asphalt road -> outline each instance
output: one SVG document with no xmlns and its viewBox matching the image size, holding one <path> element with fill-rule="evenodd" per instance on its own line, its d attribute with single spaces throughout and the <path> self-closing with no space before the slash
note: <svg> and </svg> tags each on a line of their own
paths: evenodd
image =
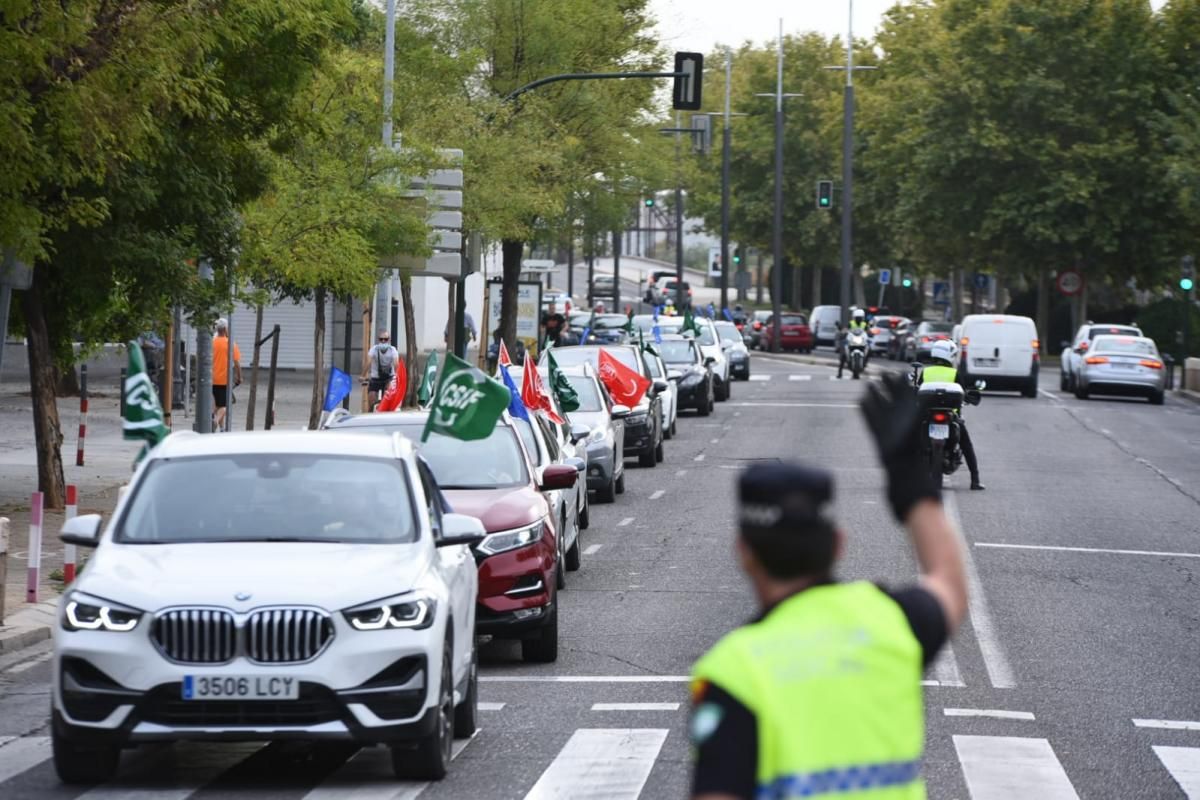
<svg viewBox="0 0 1200 800">
<path fill-rule="evenodd" d="M 27 798 L 413 798 L 675 798 L 688 794 L 687 699 L 685 677 L 696 656 L 756 610 L 731 553 L 736 471 L 753 460 L 800 458 L 831 468 L 837 475 L 836 515 L 850 536 L 840 576 L 904 584 L 916 573 L 911 551 L 882 498 L 883 476 L 855 406 L 865 381 L 833 381 L 830 368 L 754 354 L 753 381 L 735 384 L 732 398 L 708 418 L 682 418 L 664 463 L 652 469 L 629 468 L 626 493 L 613 505 L 593 505 L 581 572 L 571 573 L 562 602 L 562 648 L 556 665 L 523 665 L 514 646 L 492 642 L 482 649 L 482 730 L 460 748 L 449 777 L 434 786 L 391 781 L 385 751 L 309 745 L 181 745 L 140 748 L 127 754 L 116 782 L 84 792 L 59 786 L 47 757 L 48 666 L 43 648 L 0 663 L 0 798 Z M 1200 407 L 1169 399 L 1165 407 L 1118 399 L 1081 401 L 1056 391 L 1057 374 L 1046 374 L 1037 400 L 993 392 L 967 414 L 988 491 L 968 492 L 965 473 L 950 478 L 946 505 L 961 522 L 972 579 L 971 617 L 926 677 L 927 743 L 925 770 L 930 797 L 983 800 L 1089 798 L 1200 798 L 1200 704 L 1196 665 L 1200 649 Z"/>
</svg>

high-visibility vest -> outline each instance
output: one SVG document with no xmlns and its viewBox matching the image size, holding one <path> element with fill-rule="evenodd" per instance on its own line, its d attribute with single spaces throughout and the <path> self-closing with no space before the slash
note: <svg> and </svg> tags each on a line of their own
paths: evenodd
<svg viewBox="0 0 1200 800">
<path fill-rule="evenodd" d="M 921 800 L 926 796 L 920 770 L 924 736 L 924 711 L 921 686 L 922 650 L 900 606 L 872 583 L 860 582 L 812 587 L 780 603 L 763 619 L 727 634 L 694 666 L 693 681 L 715 683 L 755 715 L 758 741 L 757 797 L 771 800 L 796 797 L 845 797 L 859 800 Z"/>
<path fill-rule="evenodd" d="M 866 330 L 868 326 L 865 321 L 861 321 L 851 320 L 848 327 L 852 330 Z"/>
<path fill-rule="evenodd" d="M 957 372 L 954 367 L 932 364 L 923 368 L 921 375 L 921 379 L 922 383 L 933 382 L 938 382 L 953 383 L 957 381 Z"/>
</svg>

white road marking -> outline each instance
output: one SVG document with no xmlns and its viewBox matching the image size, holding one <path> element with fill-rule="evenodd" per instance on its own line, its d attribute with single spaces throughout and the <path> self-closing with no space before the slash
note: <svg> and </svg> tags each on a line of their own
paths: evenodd
<svg viewBox="0 0 1200 800">
<path fill-rule="evenodd" d="M 741 416 L 741 412 L 734 412 L 733 416 L 736 417 L 737 417 Z"/>
<path fill-rule="evenodd" d="M 22 737 L 0 747 L 0 784 L 36 766 L 51 756 L 50 737 Z"/>
<path fill-rule="evenodd" d="M 660 703 L 652 702 L 638 703 L 594 703 L 591 708 L 592 711 L 677 711 L 681 704 L 677 702 L 668 702 Z"/>
<path fill-rule="evenodd" d="M 476 704 L 479 711 L 501 711 L 506 705 L 506 703 L 500 702 L 486 702 L 480 701 Z"/>
<path fill-rule="evenodd" d="M 968 611 L 990 681 L 995 688 L 1012 688 L 1015 684 L 1014 674 L 1000 643 L 974 560 L 965 538 L 953 493 L 945 493 L 943 499 L 944 507 L 955 528 L 965 563 L 969 594 L 968 599 Z"/>
<path fill-rule="evenodd" d="M 1149 719 L 1133 719 L 1132 721 L 1135 726 L 1145 728 L 1151 728 L 1171 730 L 1195 730 L 1200 731 L 1200 722 L 1194 721 Z"/>
<path fill-rule="evenodd" d="M 963 687 L 964 685 L 952 647 L 947 645 L 940 652 L 932 665 L 931 672 L 935 681 L 934 685 Z"/>
<path fill-rule="evenodd" d="M 618 524 L 619 527 L 627 526 L 633 522 L 635 518 L 633 517 L 626 517 L 621 520 Z"/>
<path fill-rule="evenodd" d="M 682 477 L 682 476 L 686 475 L 687 471 L 686 469 L 681 469 L 676 471 L 675 475 L 678 477 Z"/>
<path fill-rule="evenodd" d="M 1047 390 L 1039 388 L 1038 392 L 1049 398 L 1056 400 L 1060 399 L 1059 395 L 1053 393 Z"/>
<path fill-rule="evenodd" d="M 1048 740 L 1041 738 L 954 735 L 953 739 L 968 790 L 972 800 L 1012 800 L 1035 797 L 1039 800 L 1080 800 Z"/>
<path fill-rule="evenodd" d="M 23 672 L 49 660 L 52 658 L 53 653 L 46 653 L 37 657 L 8 668 L 3 672 L 15 674 Z"/>
<path fill-rule="evenodd" d="M 854 404 L 816 403 L 788 402 L 739 402 L 730 404 L 741 407 L 796 408 L 834 408 L 851 409 L 859 407 Z"/>
<path fill-rule="evenodd" d="M 702 453 L 696 456 L 695 456 L 693 460 L 697 462 L 703 461 L 705 459 L 705 455 L 706 454 Z"/>
<path fill-rule="evenodd" d="M 660 489 L 652 493 L 649 498 L 651 500 L 657 500 L 662 497 L 665 493 L 665 491 Z"/>
<path fill-rule="evenodd" d="M 1161 551 L 1152 551 L 1121 549 L 1094 548 L 1067 546 L 1033 545 L 998 543 L 981 543 L 975 543 L 975 547 L 986 548 L 994 548 L 1036 550 L 1106 554 L 1185 558 L 1200 558 L 1200 553 L 1192 553 Z"/>
<path fill-rule="evenodd" d="M 234 745 L 212 745 L 202 748 L 191 748 L 186 762 L 175 765 L 170 772 L 167 786 L 156 780 L 145 780 L 145 786 L 132 785 L 128 782 L 122 785 L 120 777 L 115 783 L 99 786 L 78 796 L 77 800 L 185 800 L 197 791 L 264 747 L 263 742 Z M 156 761 L 146 761 L 144 774 L 146 778 L 156 777 L 162 765 Z M 129 780 L 138 781 L 137 776 L 129 776 Z"/>
<path fill-rule="evenodd" d="M 303 800 L 416 800 L 431 784 L 427 782 L 398 782 L 394 780 L 389 749 L 385 747 L 362 748 L 320 785 L 304 796 Z M 479 733 L 478 729 L 473 736 L 464 740 L 455 740 L 452 745 L 451 758 L 456 758 Z"/>
<path fill-rule="evenodd" d="M 587 547 L 584 551 L 584 555 L 593 555 L 601 549 L 602 545 L 600 544 L 594 544 Z"/>
<path fill-rule="evenodd" d="M 480 682 L 531 683 L 559 682 L 568 683 L 687 683 L 691 680 L 690 676 L 682 675 L 618 675 L 604 676 L 564 675 L 530 676 L 480 676 Z"/>
<path fill-rule="evenodd" d="M 943 708 L 944 716 L 951 717 L 983 717 L 1001 719 L 1035 721 L 1035 715 L 1031 712 L 990 709 L 956 708 Z"/>
<path fill-rule="evenodd" d="M 789 376 L 788 380 L 793 382 L 800 381 L 809 381 L 812 379 L 812 375 L 808 374 L 793 374 Z"/>
<path fill-rule="evenodd" d="M 754 382 L 766 382 L 770 381 L 772 376 L 768 374 L 753 374 L 749 377 L 749 381 Z"/>
<path fill-rule="evenodd" d="M 526 800 L 544 800 L 585 797 L 607 800 L 637 800 L 668 734 L 668 729 L 577 729 L 526 796 Z"/>
<path fill-rule="evenodd" d="M 719 438 L 714 438 L 710 440 L 710 444 L 715 444 L 719 443 Z"/>
<path fill-rule="evenodd" d="M 1200 800 L 1200 748 L 1179 747 L 1171 746 L 1154 746 L 1153 750 L 1159 759 L 1179 785 L 1189 800 Z"/>
</svg>

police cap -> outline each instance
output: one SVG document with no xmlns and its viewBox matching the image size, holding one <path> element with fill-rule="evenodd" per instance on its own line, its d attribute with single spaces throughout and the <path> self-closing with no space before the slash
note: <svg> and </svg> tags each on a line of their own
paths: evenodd
<svg viewBox="0 0 1200 800">
<path fill-rule="evenodd" d="M 821 520 L 821 508 L 833 497 L 833 476 L 827 471 L 795 463 L 756 464 L 742 471 L 739 482 L 740 522 L 743 529 L 790 529 L 805 528 Z"/>
</svg>

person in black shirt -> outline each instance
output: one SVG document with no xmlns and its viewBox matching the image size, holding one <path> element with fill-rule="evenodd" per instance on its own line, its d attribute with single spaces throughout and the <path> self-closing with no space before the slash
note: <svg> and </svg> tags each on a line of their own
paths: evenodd
<svg viewBox="0 0 1200 800">
<path fill-rule="evenodd" d="M 561 314 L 556 311 L 556 303 L 550 302 L 542 318 L 542 323 L 546 338 L 555 345 L 560 344 L 560 338 L 566 324 L 566 318 Z"/>
</svg>

